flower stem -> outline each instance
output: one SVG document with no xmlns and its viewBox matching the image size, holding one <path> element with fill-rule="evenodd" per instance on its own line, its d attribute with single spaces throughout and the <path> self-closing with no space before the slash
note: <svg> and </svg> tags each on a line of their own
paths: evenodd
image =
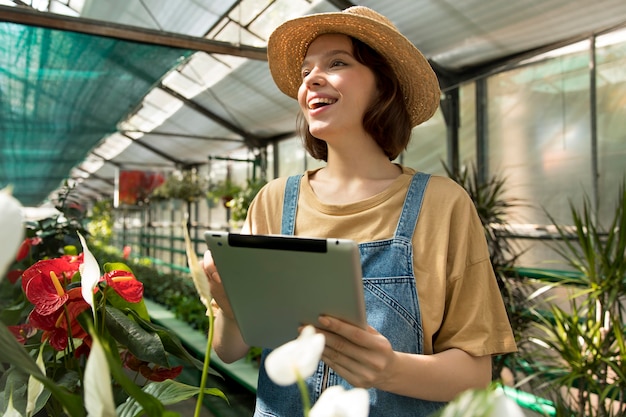
<svg viewBox="0 0 626 417">
<path fill-rule="evenodd" d="M 303 416 L 308 417 L 311 408 L 310 404 L 310 400 L 307 387 L 305 382 L 298 372 L 296 372 L 297 376 L 297 384 L 301 394 L 303 406 Z"/>
<path fill-rule="evenodd" d="M 202 375 L 201 377 L 200 390 L 198 394 L 195 411 L 194 413 L 194 417 L 199 417 L 202 408 L 204 393 L 209 371 L 210 358 L 212 342 L 214 331 L 214 314 L 212 308 L 209 307 L 207 310 L 209 321 L 209 328 L 207 344 L 205 355 Z"/>
</svg>

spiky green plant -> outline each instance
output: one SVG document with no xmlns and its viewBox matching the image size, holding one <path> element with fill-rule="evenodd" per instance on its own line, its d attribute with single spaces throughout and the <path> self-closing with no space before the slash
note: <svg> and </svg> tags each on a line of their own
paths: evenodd
<svg viewBox="0 0 626 417">
<path fill-rule="evenodd" d="M 537 332 L 530 340 L 542 347 L 533 353 L 531 361 L 533 372 L 543 380 L 543 386 L 552 392 L 563 416 L 615 417 L 626 415 L 626 354 L 624 350 L 624 311 L 626 303 L 626 188 L 622 182 L 614 217 L 606 229 L 596 223 L 589 199 L 585 197 L 580 211 L 570 202 L 573 227 L 566 227 L 558 224 L 549 216 L 557 231 L 558 239 L 552 246 L 570 268 L 579 273 L 579 279 L 568 275 L 554 286 L 568 291 L 567 309 L 550 304 L 547 315 L 539 309 L 534 310 Z"/>
</svg>

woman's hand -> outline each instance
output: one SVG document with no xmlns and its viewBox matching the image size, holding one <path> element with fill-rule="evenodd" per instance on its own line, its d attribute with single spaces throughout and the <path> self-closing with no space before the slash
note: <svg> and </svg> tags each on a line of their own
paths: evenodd
<svg viewBox="0 0 626 417">
<path fill-rule="evenodd" d="M 234 319 L 234 316 L 229 302 L 224 290 L 221 279 L 217 270 L 210 251 L 208 249 L 204 254 L 202 265 L 204 272 L 208 279 L 212 297 L 214 301 L 219 307 L 227 318 Z"/>
<path fill-rule="evenodd" d="M 390 378 L 390 370 L 396 357 L 389 340 L 370 326 L 365 330 L 359 327 L 332 317 L 322 316 L 319 320 L 320 325 L 317 329 L 326 336 L 326 345 L 322 356 L 322 360 L 353 386 L 366 388 L 383 386 L 386 379 Z"/>
<path fill-rule="evenodd" d="M 388 339 L 371 327 L 363 329 L 335 318 L 324 316 L 319 319 L 318 331 L 326 336 L 326 345 L 321 359 L 353 386 L 367 388 L 372 387 L 396 394 L 433 401 L 451 401 L 460 393 L 468 389 L 484 389 L 491 380 L 491 355 L 475 357 L 457 348 L 452 348 L 430 355 L 395 352 Z"/>
</svg>

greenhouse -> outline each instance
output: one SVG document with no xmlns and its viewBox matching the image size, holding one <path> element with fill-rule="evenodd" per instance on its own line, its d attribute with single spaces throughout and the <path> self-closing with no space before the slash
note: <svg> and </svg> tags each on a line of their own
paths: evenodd
<svg viewBox="0 0 626 417">
<path fill-rule="evenodd" d="M 6 241 L 0 263 L 0 414 L 8 416 L 165 415 L 197 416 L 308 415 L 335 415 L 492 416 L 500 415 L 605 417 L 626 415 L 626 84 L 626 3 L 622 0 L 467 1 L 405 0 L 389 1 L 299 0 L 0 0 L 0 224 Z M 244 342 L 243 309 L 213 277 L 222 263 L 207 256 L 207 231 L 230 233 L 229 241 L 257 234 L 350 240 L 360 258 L 358 291 L 367 321 L 360 337 L 317 323 L 327 342 L 308 378 L 296 372 L 307 393 L 278 386 L 266 364 L 277 348 Z M 278 320 L 262 320 L 278 304 L 282 315 L 298 322 L 278 286 L 269 297 L 262 295 L 271 278 L 290 268 L 287 254 L 284 265 L 252 265 L 252 257 L 241 256 L 241 271 L 249 267 L 264 282 L 245 296 L 248 307 L 258 299 L 260 333 L 270 333 Z M 332 385 L 344 386 L 353 410 L 321 412 L 321 399 Z M 372 282 L 384 268 L 384 278 L 410 278 L 410 293 Z M 416 330 L 416 347 L 400 348 L 399 334 Z M 398 318 L 376 320 L 377 302 L 385 312 L 399 306 Z M 370 247 L 391 241 L 388 255 L 368 255 Z M 374 334 L 389 343 L 390 351 L 373 349 Z M 359 415 L 356 395 L 363 393 L 368 410 Z M 431 357 L 438 369 L 420 368 L 420 359 Z M 294 343 L 308 336 L 295 325 Z M 405 212 L 412 223 L 404 237 Z M 393 252 L 401 240 L 407 254 Z M 315 341 L 310 334 L 301 358 Z M 295 283 L 313 299 L 315 291 Z M 239 339 L 228 339 L 231 324 Z"/>
</svg>

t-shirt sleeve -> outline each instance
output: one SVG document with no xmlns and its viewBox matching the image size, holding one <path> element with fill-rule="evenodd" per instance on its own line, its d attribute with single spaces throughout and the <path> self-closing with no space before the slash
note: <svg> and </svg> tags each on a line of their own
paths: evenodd
<svg viewBox="0 0 626 417">
<path fill-rule="evenodd" d="M 493 275 L 492 267 L 488 259 L 468 265 L 463 276 L 449 283 L 446 302 L 446 310 L 440 331 L 436 336 L 434 348 L 435 352 L 442 351 L 452 348 L 459 348 L 474 356 L 490 355 L 516 351 L 516 346 L 507 315 L 498 286 Z"/>
<path fill-rule="evenodd" d="M 434 339 L 434 353 L 452 348 L 459 348 L 474 356 L 490 355 L 516 351 L 516 345 L 503 301 L 489 257 L 489 253 L 482 224 L 471 201 L 468 197 L 454 209 L 465 213 L 451 212 L 453 218 L 451 222 L 448 261 L 448 271 L 445 300 L 445 309 L 441 325 Z"/>
<path fill-rule="evenodd" d="M 286 178 L 278 178 L 272 180 L 261 189 L 250 204 L 247 215 L 242 231 L 246 233 L 255 234 L 276 234 L 280 233 L 280 229 L 282 212 L 282 208 Z"/>
</svg>

